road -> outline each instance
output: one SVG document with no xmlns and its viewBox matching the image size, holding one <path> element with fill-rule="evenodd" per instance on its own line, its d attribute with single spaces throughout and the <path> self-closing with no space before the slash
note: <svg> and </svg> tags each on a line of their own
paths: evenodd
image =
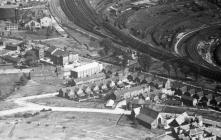
<svg viewBox="0 0 221 140">
<path fill-rule="evenodd" d="M 11 115 L 18 113 L 30 111 L 39 111 L 43 109 L 52 109 L 52 111 L 65 112 L 84 112 L 97 113 L 114 114 L 130 114 L 130 111 L 126 111 L 122 109 L 118 108 L 114 109 L 104 109 L 86 108 L 66 107 L 55 107 L 43 105 L 36 104 L 29 101 L 29 100 L 36 99 L 45 98 L 54 97 L 59 93 L 48 93 L 50 94 L 39 95 L 24 97 L 12 99 L 6 100 L 6 102 L 12 102 L 20 106 L 20 107 L 12 109 L 0 111 L 0 116 L 4 116 Z"/>
<path fill-rule="evenodd" d="M 0 74 L 8 74 L 21 73 L 28 73 L 32 71 L 32 69 L 0 69 Z"/>
</svg>

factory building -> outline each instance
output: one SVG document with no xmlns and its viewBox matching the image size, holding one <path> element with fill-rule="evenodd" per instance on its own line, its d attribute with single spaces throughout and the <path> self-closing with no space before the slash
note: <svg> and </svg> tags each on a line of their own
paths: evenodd
<svg viewBox="0 0 221 140">
<path fill-rule="evenodd" d="M 93 63 L 89 63 L 78 67 L 71 70 L 71 77 L 74 78 L 81 78 L 93 75 L 94 74 L 101 72 L 103 68 L 103 65 L 97 62 L 91 62 Z"/>
</svg>

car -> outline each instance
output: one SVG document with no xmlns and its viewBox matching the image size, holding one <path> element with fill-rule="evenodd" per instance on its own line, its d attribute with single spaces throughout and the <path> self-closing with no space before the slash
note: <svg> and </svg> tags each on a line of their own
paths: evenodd
<svg viewBox="0 0 221 140">
<path fill-rule="evenodd" d="M 52 111 L 52 109 L 51 108 L 47 109 L 43 108 L 43 109 L 39 111 L 42 112 Z"/>
</svg>

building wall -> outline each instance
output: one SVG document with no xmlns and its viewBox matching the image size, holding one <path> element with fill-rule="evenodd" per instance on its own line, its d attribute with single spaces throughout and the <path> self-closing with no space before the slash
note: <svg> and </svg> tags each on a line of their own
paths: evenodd
<svg viewBox="0 0 221 140">
<path fill-rule="evenodd" d="M 48 27 L 52 25 L 51 19 L 47 17 L 43 18 L 41 20 L 41 26 L 44 27 Z"/>
<path fill-rule="evenodd" d="M 97 64 L 99 65 L 95 65 L 92 67 L 87 67 L 89 68 L 85 67 L 86 68 L 78 71 L 72 70 L 71 74 L 74 74 L 70 76 L 74 78 L 81 78 L 93 75 L 93 74 L 101 72 L 103 68 L 103 65 L 101 64 Z"/>
<path fill-rule="evenodd" d="M 19 50 L 19 47 L 18 46 L 14 46 L 6 45 L 6 49 L 9 50 L 15 50 L 13 51 L 18 50 Z"/>
<path fill-rule="evenodd" d="M 6 31 L 18 30 L 18 25 L 14 24 L 10 24 L 6 25 Z"/>
<path fill-rule="evenodd" d="M 68 56 L 64 56 L 63 59 L 63 65 L 68 65 L 66 64 L 72 63 L 78 61 L 79 57 L 78 59 L 78 54 L 69 54 Z"/>
<path fill-rule="evenodd" d="M 41 48 L 39 50 L 39 59 L 40 59 L 44 58 L 44 50 L 45 49 Z"/>
<path fill-rule="evenodd" d="M 76 78 L 78 78 L 78 73 L 75 71 L 71 71 L 71 77 Z"/>
</svg>

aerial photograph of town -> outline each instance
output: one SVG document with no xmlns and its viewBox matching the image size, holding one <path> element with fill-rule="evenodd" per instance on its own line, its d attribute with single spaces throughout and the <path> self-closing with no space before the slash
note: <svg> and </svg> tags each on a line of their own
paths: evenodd
<svg viewBox="0 0 221 140">
<path fill-rule="evenodd" d="M 221 0 L 0 0 L 0 140 L 221 140 Z"/>
</svg>

